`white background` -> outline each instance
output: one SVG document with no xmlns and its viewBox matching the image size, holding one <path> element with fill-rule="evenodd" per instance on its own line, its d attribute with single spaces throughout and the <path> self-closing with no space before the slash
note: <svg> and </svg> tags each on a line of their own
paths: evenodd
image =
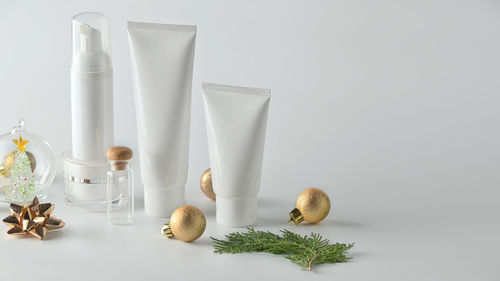
<svg viewBox="0 0 500 281">
<path fill-rule="evenodd" d="M 190 244 L 163 238 L 159 230 L 165 220 L 144 216 L 140 180 L 137 185 L 136 225 L 129 227 L 108 226 L 103 214 L 77 212 L 67 207 L 62 198 L 63 186 L 59 176 L 48 199 L 57 204 L 55 213 L 68 223 L 62 231 L 49 233 L 49 240 L 15 239 L 0 234 L 0 269 L 11 278 L 36 278 L 92 280 L 160 280 L 307 280 L 500 280 L 500 273 L 499 146 L 500 2 L 492 0 L 431 0 L 409 1 L 384 0 L 274 1 L 159 1 L 0 1 L 0 83 L 1 107 L 0 130 L 7 132 L 20 116 L 25 118 L 27 129 L 46 138 L 59 154 L 70 147 L 71 135 L 69 76 L 71 55 L 70 18 L 81 11 L 98 11 L 109 16 L 114 68 L 116 143 L 137 149 L 129 51 L 125 28 L 127 20 L 198 25 L 193 87 L 189 177 L 187 185 L 187 202 L 201 208 L 207 215 L 207 230 L 200 240 Z M 351 263 L 319 266 L 312 272 L 303 271 L 283 258 L 265 254 L 213 255 L 209 236 L 219 237 L 236 230 L 215 225 L 215 205 L 199 192 L 199 177 L 208 166 L 207 144 L 200 87 L 202 81 L 271 88 L 272 94 L 262 182 L 258 229 L 274 231 L 286 227 L 303 234 L 319 232 L 333 241 L 356 242 Z M 332 214 L 320 224 L 293 226 L 285 222 L 299 191 L 310 186 L 322 187 L 333 200 Z M 7 216 L 7 205 L 1 204 L 0 214 Z"/>
</svg>

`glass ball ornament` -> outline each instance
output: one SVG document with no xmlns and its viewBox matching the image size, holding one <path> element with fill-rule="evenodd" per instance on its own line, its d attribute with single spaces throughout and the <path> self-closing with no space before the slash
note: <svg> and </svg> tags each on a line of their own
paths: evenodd
<svg viewBox="0 0 500 281">
<path fill-rule="evenodd" d="M 13 203 L 21 204 L 31 202 L 36 195 L 41 200 L 46 198 L 50 187 L 54 180 L 56 173 L 56 165 L 54 152 L 50 144 L 44 139 L 25 130 L 23 119 L 19 119 L 16 126 L 14 126 L 10 132 L 0 136 L 0 202 Z"/>
</svg>

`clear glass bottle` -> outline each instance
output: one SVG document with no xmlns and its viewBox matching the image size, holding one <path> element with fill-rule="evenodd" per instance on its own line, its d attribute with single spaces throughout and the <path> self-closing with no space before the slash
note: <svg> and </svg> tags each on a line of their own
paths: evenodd
<svg viewBox="0 0 500 281">
<path fill-rule="evenodd" d="M 120 146 L 113 146 L 107 150 L 107 156 L 109 164 L 109 169 L 107 173 L 107 199 L 108 203 L 107 208 L 107 213 L 108 219 L 112 224 L 123 225 L 133 224 L 134 216 L 134 199 L 133 176 L 133 171 L 130 167 L 130 164 L 132 156 L 132 150 L 126 147 Z"/>
</svg>

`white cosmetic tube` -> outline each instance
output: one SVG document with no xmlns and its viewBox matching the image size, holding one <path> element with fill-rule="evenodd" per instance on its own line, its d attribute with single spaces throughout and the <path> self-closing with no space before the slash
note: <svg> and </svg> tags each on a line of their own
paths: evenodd
<svg viewBox="0 0 500 281">
<path fill-rule="evenodd" d="M 257 196 L 260 186 L 264 147 L 270 97 L 270 90 L 203 83 L 203 97 L 205 109 L 211 171 L 213 188 L 216 195 L 216 220 L 218 224 L 231 227 L 242 227 L 251 225 L 256 222 L 257 203 Z"/>
<path fill-rule="evenodd" d="M 144 185 L 145 212 L 150 216 L 169 217 L 173 211 L 184 203 L 185 186 L 187 178 L 192 81 L 196 31 L 196 26 L 156 24 L 148 23 L 129 22 L 127 27 L 131 56 L 138 135 L 140 166 L 142 181 Z"/>
</svg>

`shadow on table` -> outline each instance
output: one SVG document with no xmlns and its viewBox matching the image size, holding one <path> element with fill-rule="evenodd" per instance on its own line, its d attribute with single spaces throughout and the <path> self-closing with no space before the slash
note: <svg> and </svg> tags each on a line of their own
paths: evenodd
<svg viewBox="0 0 500 281">
<path fill-rule="evenodd" d="M 331 227 L 344 228 L 362 228 L 367 226 L 365 224 L 353 221 L 339 220 L 335 219 L 331 219 L 329 220 L 325 220 L 315 224 L 311 224 L 306 222 L 303 222 L 300 224 L 306 227 L 323 225 Z"/>
<path fill-rule="evenodd" d="M 60 230 L 53 230 L 49 231 L 47 235 L 46 240 L 56 240 L 62 238 L 64 235 L 64 231 Z"/>
<path fill-rule="evenodd" d="M 286 227 L 288 224 L 287 218 L 286 217 L 282 219 L 273 218 L 257 217 L 257 221 L 255 225 L 250 227 L 278 227 L 276 226 L 282 227 Z"/>
</svg>

